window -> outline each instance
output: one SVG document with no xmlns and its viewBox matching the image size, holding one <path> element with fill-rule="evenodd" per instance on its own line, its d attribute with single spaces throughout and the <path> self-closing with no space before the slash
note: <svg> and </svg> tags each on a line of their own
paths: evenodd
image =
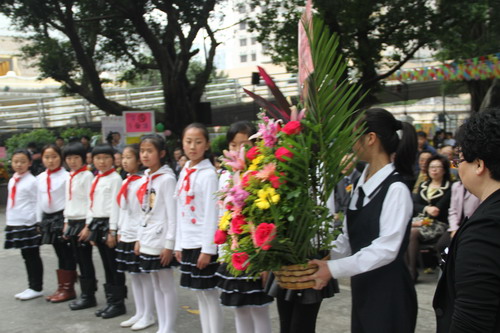
<svg viewBox="0 0 500 333">
<path fill-rule="evenodd" d="M 239 25 L 239 30 L 246 30 L 246 22 L 240 22 Z"/>
<path fill-rule="evenodd" d="M 247 62 L 247 58 L 248 58 L 246 54 L 242 55 L 240 55 L 240 62 L 243 63 Z"/>
<path fill-rule="evenodd" d="M 247 39 L 245 38 L 243 38 L 239 40 L 240 44 L 240 46 L 246 46 L 247 44 Z"/>
<path fill-rule="evenodd" d="M 251 45 L 255 45 L 257 42 L 257 37 L 251 37 Z"/>
<path fill-rule="evenodd" d="M 256 53 L 252 53 L 254 54 L 251 54 L 251 61 L 256 61 L 257 57 L 256 58 Z"/>
<path fill-rule="evenodd" d="M 238 7 L 238 12 L 242 14 L 246 13 L 245 5 L 243 4 L 239 4 Z"/>
</svg>

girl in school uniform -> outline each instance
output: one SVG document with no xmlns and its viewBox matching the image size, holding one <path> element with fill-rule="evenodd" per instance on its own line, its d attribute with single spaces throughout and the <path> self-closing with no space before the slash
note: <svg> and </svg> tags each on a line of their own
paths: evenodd
<svg viewBox="0 0 500 333">
<path fill-rule="evenodd" d="M 69 241 L 63 238 L 64 216 L 66 186 L 69 176 L 68 172 L 62 167 L 63 160 L 62 153 L 59 147 L 54 144 L 46 145 L 42 150 L 42 163 L 47 169 L 37 176 L 38 197 L 37 198 L 37 221 L 41 222 L 42 240 L 42 244 L 52 244 L 58 259 L 58 271 L 57 269 L 58 288 L 55 293 L 46 297 L 46 300 L 55 303 L 66 301 L 76 298 L 76 294 L 74 289 L 74 285 L 77 276 L 76 271 L 76 262 Z"/>
<path fill-rule="evenodd" d="M 104 267 L 106 283 L 104 284 L 104 288 L 107 304 L 104 308 L 100 309 L 95 312 L 96 316 L 106 319 L 115 317 L 126 313 L 126 308 L 124 302 L 127 292 L 124 273 L 118 272 L 117 267 L 115 246 L 116 246 L 117 227 L 119 215 L 119 207 L 116 201 L 117 196 L 122 184 L 122 180 L 119 174 L 114 170 L 114 150 L 110 145 L 104 144 L 95 147 L 92 152 L 93 159 L 93 163 L 99 172 L 94 179 L 90 191 L 90 212 L 92 220 L 89 226 L 90 232 L 89 239 L 98 249 Z"/>
<path fill-rule="evenodd" d="M 66 183 L 66 199 L 64 213 L 64 235 L 66 239 L 70 241 L 73 256 L 76 258 L 80 271 L 79 279 L 81 290 L 81 294 L 79 298 L 69 304 L 70 310 L 79 310 L 91 307 L 96 306 L 95 292 L 97 289 L 97 282 L 95 274 L 95 270 L 92 258 L 92 246 L 87 240 L 89 233 L 89 225 L 91 221 L 90 213 L 90 202 L 89 195 L 92 182 L 94 177 L 92 173 L 87 170 L 87 165 L 84 163 L 86 158 L 86 151 L 83 145 L 77 141 L 66 145 L 63 149 L 64 160 L 70 171 L 69 179 Z"/>
<path fill-rule="evenodd" d="M 177 291 L 174 279 L 172 265 L 177 264 L 173 259 L 173 252 L 175 244 L 176 226 L 176 208 L 174 196 L 176 183 L 175 173 L 165 162 L 167 154 L 165 140 L 157 134 L 143 136 L 140 146 L 140 156 L 142 164 L 148 168 L 145 172 L 142 184 L 137 192 L 137 196 L 142 208 L 141 226 L 139 227 L 138 240 L 136 249 L 139 254 L 140 268 L 142 272 L 150 273 L 154 289 L 154 298 L 158 320 L 158 333 L 169 333 L 174 331 L 177 314 Z M 151 325 L 155 321 L 151 315 L 145 323 Z"/>
<path fill-rule="evenodd" d="M 31 166 L 31 154 L 26 150 L 16 150 L 12 156 L 11 161 L 11 165 L 15 173 L 9 181 L 8 186 L 8 195 L 6 211 L 5 249 L 16 248 L 21 250 L 21 254 L 24 260 L 28 277 L 28 288 L 22 292 L 15 295 L 15 298 L 22 300 L 28 300 L 42 296 L 43 276 L 43 266 L 39 251 L 41 237 L 36 225 L 36 210 L 37 188 L 36 179 L 29 170 Z"/>
<path fill-rule="evenodd" d="M 417 142 L 415 130 L 410 124 L 397 121 L 392 114 L 383 109 L 368 109 L 362 121 L 365 127 L 364 133 L 354 145 L 354 150 L 359 160 L 364 161 L 368 163 L 359 179 L 344 220 L 344 234 L 339 236 L 331 253 L 332 260 L 327 261 L 315 260 L 311 262 L 319 265 L 319 270 L 311 276 L 316 282 L 315 289 L 321 289 L 332 278 L 351 277 L 352 303 L 351 332 L 378 332 L 397 333 L 414 332 L 417 312 L 417 300 L 412 278 L 403 258 L 408 245 L 413 207 L 410 190 L 404 182 L 403 175 L 412 175 L 412 168 L 416 154 Z"/>
<path fill-rule="evenodd" d="M 194 123 L 187 126 L 183 132 L 182 139 L 184 152 L 189 159 L 179 176 L 176 190 L 177 200 L 177 213 L 178 217 L 176 243 L 175 247 L 177 260 L 181 262 L 181 287 L 188 288 L 196 291 L 200 313 L 201 326 L 204 333 L 222 332 L 223 321 L 218 292 L 215 288 L 217 284 L 216 272 L 218 267 L 217 258 L 217 247 L 214 241 L 214 236 L 218 222 L 218 212 L 217 201 L 215 193 L 218 188 L 218 181 L 215 168 L 207 157 L 210 149 L 208 132 L 204 124 Z"/>
<path fill-rule="evenodd" d="M 134 252 L 135 245 L 138 238 L 138 229 L 140 228 L 141 210 L 139 202 L 136 193 L 141 185 L 142 175 L 138 144 L 133 144 L 125 147 L 122 158 L 122 165 L 128 176 L 124 181 L 116 199 L 120 208 L 120 217 L 118 223 L 118 243 L 116 248 L 117 256 L 117 268 L 119 272 L 129 272 L 130 276 L 136 312 L 134 316 L 119 324 L 123 327 L 130 327 L 134 330 L 144 329 L 154 323 L 154 298 L 152 281 L 148 274 L 141 274 L 139 263 L 139 258 Z"/>
<path fill-rule="evenodd" d="M 217 288 L 221 291 L 220 300 L 223 306 L 234 308 L 236 329 L 238 333 L 271 333 L 271 323 L 269 313 L 269 304 L 274 300 L 263 290 L 263 280 L 260 278 L 256 279 L 247 277 L 244 275 L 236 277 L 231 274 L 227 269 L 227 264 L 222 264 L 216 273 L 219 278 Z M 228 130 L 226 136 L 230 151 L 238 151 L 245 145 L 254 145 L 248 138 L 257 132 L 256 128 L 250 121 L 239 121 L 231 125 Z M 223 189 L 227 184 L 231 175 L 229 171 L 223 170 L 219 179 L 219 189 Z"/>
</svg>

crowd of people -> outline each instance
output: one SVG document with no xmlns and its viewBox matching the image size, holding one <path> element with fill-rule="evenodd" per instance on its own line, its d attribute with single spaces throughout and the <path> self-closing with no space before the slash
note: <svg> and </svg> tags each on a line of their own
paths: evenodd
<svg viewBox="0 0 500 333">
<path fill-rule="evenodd" d="M 14 296 L 21 301 L 43 296 L 43 265 L 39 247 L 44 244 L 52 245 L 58 261 L 57 290 L 44 298 L 51 303 L 70 301 L 69 308 L 74 311 L 97 306 L 95 294 L 98 288 L 92 252 L 96 246 L 104 268 L 105 282 L 103 286 L 106 304 L 95 312 L 96 317 L 111 318 L 126 314 L 124 300 L 127 296 L 126 276 L 130 280 L 136 313 L 119 325 L 139 331 L 158 322 L 158 333 L 175 331 L 178 305 L 177 285 L 192 290 L 197 295 L 202 332 L 223 332 L 221 305 L 234 308 L 237 332 L 271 332 L 269 306 L 276 298 L 282 332 L 314 332 L 317 315 L 322 301 L 338 292 L 336 279 L 351 277 L 352 299 L 352 332 L 414 332 L 416 323 L 417 301 L 414 284 L 417 280 L 422 247 L 432 252 L 431 262 L 447 261 L 434 304 L 438 321 L 438 331 L 483 332 L 499 330 L 500 322 L 496 317 L 499 311 L 500 244 L 496 241 L 500 226 L 493 213 L 498 210 L 500 127 L 500 111 L 494 110 L 473 116 L 460 130 L 456 142 L 450 133 L 435 138 L 434 146 L 428 142 L 425 132 L 417 132 L 410 124 L 399 121 L 383 108 L 366 110 L 361 124 L 365 129 L 346 159 L 351 161 L 342 172 L 344 177 L 335 188 L 331 221 L 344 231 L 336 240 L 329 260 L 311 259 L 320 269 L 308 278 L 316 281 L 313 289 L 294 291 L 279 288 L 270 273 L 264 271 L 259 279 L 243 276 L 234 277 L 219 259 L 214 236 L 223 208 L 219 207 L 215 193 L 225 185 L 231 175 L 229 171 L 216 169 L 211 161 L 209 135 L 206 127 L 198 123 L 189 124 L 182 133 L 182 146 L 169 153 L 163 136 L 152 134 L 143 136 L 139 144 L 123 146 L 112 133 L 106 143 L 90 147 L 88 137 L 66 144 L 60 140 L 43 148 L 40 155 L 42 165 L 34 168 L 32 147 L 16 150 L 10 159 L 14 174 L 9 183 L 5 248 L 20 248 L 28 276 L 28 288 Z M 236 150 L 254 143 L 249 139 L 257 130 L 251 122 L 241 121 L 231 125 L 227 133 L 228 150 Z M 180 284 L 174 280 L 173 268 L 179 268 Z M 81 289 L 78 298 L 74 286 L 78 279 Z"/>
</svg>

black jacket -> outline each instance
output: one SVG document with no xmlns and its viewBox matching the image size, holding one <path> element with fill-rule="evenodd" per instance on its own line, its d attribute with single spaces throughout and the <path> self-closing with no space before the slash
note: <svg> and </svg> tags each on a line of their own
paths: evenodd
<svg viewBox="0 0 500 333">
<path fill-rule="evenodd" d="M 451 194 L 451 181 L 443 181 L 441 188 L 436 191 L 431 198 L 427 198 L 427 190 L 431 180 L 427 180 L 420 185 L 417 193 L 413 194 L 414 210 L 414 217 L 423 212 L 424 207 L 429 205 L 436 206 L 440 210 L 439 214 L 436 219 L 441 222 L 448 223 L 448 211 L 450 206 Z"/>
<path fill-rule="evenodd" d="M 500 332 L 500 189 L 488 197 L 468 220 L 464 221 L 451 242 L 448 255 L 441 279 L 438 284 L 433 303 L 437 319 L 437 332 L 456 332 L 473 333 Z"/>
</svg>

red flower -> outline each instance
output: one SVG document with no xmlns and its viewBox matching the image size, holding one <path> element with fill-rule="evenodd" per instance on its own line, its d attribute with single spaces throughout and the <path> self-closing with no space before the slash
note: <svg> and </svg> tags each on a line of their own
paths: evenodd
<svg viewBox="0 0 500 333">
<path fill-rule="evenodd" d="M 259 148 L 257 146 L 253 146 L 247 151 L 246 156 L 247 159 L 252 160 L 256 158 L 260 153 Z"/>
<path fill-rule="evenodd" d="M 242 271 L 246 270 L 249 264 L 249 257 L 247 253 L 243 252 L 232 253 L 232 264 L 235 269 Z"/>
<path fill-rule="evenodd" d="M 216 244 L 220 244 L 218 245 L 225 243 L 226 241 L 227 236 L 227 232 L 223 231 L 224 230 L 217 229 L 216 234 L 215 232 L 214 243 Z"/>
<path fill-rule="evenodd" d="M 269 178 L 269 180 L 273 188 L 278 189 L 284 182 L 285 181 L 281 181 L 279 176 L 275 175 L 271 175 Z"/>
<path fill-rule="evenodd" d="M 276 228 L 275 224 L 271 223 L 262 223 L 257 226 L 257 227 L 253 236 L 254 241 L 255 245 L 260 247 L 264 250 L 269 250 L 271 247 L 270 242 L 271 244 L 272 240 L 276 237 Z"/>
<path fill-rule="evenodd" d="M 231 232 L 235 234 L 241 234 L 243 231 L 241 227 L 246 224 L 246 221 L 245 221 L 243 216 L 242 215 L 238 215 L 234 217 L 233 217 L 231 221 Z"/>
<path fill-rule="evenodd" d="M 282 128 L 282 132 L 283 132 L 288 135 L 292 135 L 300 133 L 301 129 L 301 125 L 299 121 L 290 121 Z"/>
<path fill-rule="evenodd" d="M 255 170 L 248 172 L 243 175 L 241 182 L 243 187 L 248 187 L 249 185 L 250 178 L 257 174 L 259 172 Z"/>
<path fill-rule="evenodd" d="M 293 153 L 288 150 L 288 149 L 284 147 L 281 147 L 276 150 L 275 155 L 278 160 L 282 162 L 286 162 L 285 158 L 283 157 L 288 157 L 290 160 L 293 156 Z"/>
</svg>

